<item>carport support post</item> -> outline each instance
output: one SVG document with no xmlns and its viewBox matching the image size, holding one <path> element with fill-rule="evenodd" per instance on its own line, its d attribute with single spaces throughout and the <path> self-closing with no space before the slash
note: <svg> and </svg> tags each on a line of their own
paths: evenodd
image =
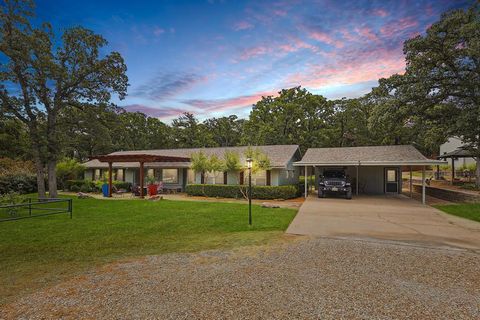
<svg viewBox="0 0 480 320">
<path fill-rule="evenodd" d="M 412 166 L 409 166 L 410 171 L 409 188 L 410 194 L 410 198 L 414 197 L 413 196 L 413 181 Z"/>
<path fill-rule="evenodd" d="M 112 162 L 108 162 L 109 171 L 108 182 L 108 197 L 112 197 L 112 170 L 113 170 L 112 166 Z"/>
<path fill-rule="evenodd" d="M 356 167 L 356 194 L 358 197 L 359 193 L 359 165 L 360 165 L 359 163 Z"/>
<path fill-rule="evenodd" d="M 308 194 L 308 182 L 307 184 L 308 175 L 307 170 L 308 172 L 308 168 L 309 167 L 305 166 L 305 175 L 304 173 L 305 179 L 305 198 L 307 198 Z"/>
<path fill-rule="evenodd" d="M 144 162 L 140 162 L 140 198 L 144 198 Z"/>
<path fill-rule="evenodd" d="M 422 204 L 425 204 L 426 203 L 425 198 L 426 197 L 425 192 L 426 187 L 425 184 L 425 166 L 423 166 L 422 169 Z"/>
</svg>

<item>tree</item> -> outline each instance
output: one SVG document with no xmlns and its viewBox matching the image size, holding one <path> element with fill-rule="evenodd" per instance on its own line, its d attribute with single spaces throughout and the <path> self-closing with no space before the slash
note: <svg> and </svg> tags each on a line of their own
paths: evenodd
<svg viewBox="0 0 480 320">
<path fill-rule="evenodd" d="M 328 145 L 331 141 L 332 137 L 332 132 L 333 116 L 334 112 L 332 103 L 327 101 L 323 96 L 313 95 L 300 87 L 296 87 L 289 89 L 285 89 L 279 92 L 279 96 L 275 98 L 271 96 L 263 97 L 259 102 L 255 104 L 245 125 L 245 131 L 243 139 L 243 144 L 256 145 L 287 144 L 299 144 L 303 152 L 309 147 L 316 147 Z"/>
<path fill-rule="evenodd" d="M 411 106 L 412 113 L 422 124 L 431 123 L 438 125 L 436 133 L 444 131 L 447 135 L 460 137 L 466 144 L 465 148 L 471 151 L 477 162 L 477 186 L 480 186 L 480 4 L 475 4 L 467 10 L 456 10 L 443 14 L 440 20 L 432 25 L 424 35 L 419 35 L 405 42 L 404 49 L 407 65 L 405 74 L 395 86 L 396 95 L 404 102 Z"/>
<path fill-rule="evenodd" d="M 176 147 L 184 148 L 195 147 L 206 147 L 215 146 L 215 143 L 212 138 L 212 134 L 208 131 L 204 124 L 198 122 L 194 115 L 186 111 L 185 113 L 172 121 L 172 132 L 174 140 Z"/>
<path fill-rule="evenodd" d="M 56 163 L 61 153 L 59 141 L 58 125 L 60 112 L 69 107 L 84 108 L 94 108 L 96 104 L 109 102 L 112 93 L 118 93 L 121 100 L 125 97 L 128 83 L 124 61 L 119 53 L 112 52 L 104 56 L 100 54 L 101 49 L 107 45 L 107 41 L 101 36 L 81 27 L 66 29 L 60 38 L 56 38 L 49 23 L 44 23 L 38 28 L 32 27 L 29 20 L 33 15 L 33 3 L 29 1 L 16 1 L 6 0 L 0 12 L 0 50 L 6 57 L 8 63 L 2 63 L 0 77 L 2 81 L 0 88 L 1 107 L 27 125 L 34 152 L 34 159 L 37 165 L 37 178 L 39 185 L 39 193 L 42 198 L 45 194 L 40 182 L 43 178 L 43 161 L 47 164 L 50 197 L 57 197 L 56 174 Z M 41 152 L 42 145 L 46 145 L 46 152 Z M 46 141 L 39 141 L 39 137 L 44 137 Z M 46 159 L 42 159 L 43 153 Z"/>
<path fill-rule="evenodd" d="M 245 121 L 242 119 L 238 119 L 237 115 L 231 115 L 227 117 L 213 118 L 205 120 L 203 123 L 206 129 L 211 135 L 214 142 L 216 146 L 226 147 L 227 146 L 235 146 L 239 144 L 243 133 L 243 125 Z"/>
<path fill-rule="evenodd" d="M 81 174 L 85 171 L 85 166 L 83 165 L 75 159 L 66 158 L 57 163 L 56 169 L 57 173 L 57 177 L 63 189 L 67 180 L 73 180 L 78 179 Z"/>
</svg>

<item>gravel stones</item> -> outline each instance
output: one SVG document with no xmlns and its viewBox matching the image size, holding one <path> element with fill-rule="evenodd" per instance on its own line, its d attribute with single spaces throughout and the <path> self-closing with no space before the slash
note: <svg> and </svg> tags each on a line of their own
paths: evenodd
<svg viewBox="0 0 480 320">
<path fill-rule="evenodd" d="M 460 250 L 409 245 L 388 242 L 329 239 L 303 239 L 261 247 L 248 247 L 232 251 L 212 251 L 190 254 L 168 254 L 112 264 L 25 297 L 4 307 L 0 314 L 0 318 L 39 319 L 61 318 L 156 319 L 390 319 L 395 318 L 424 319 L 480 319 L 480 256 L 476 253 Z"/>
</svg>

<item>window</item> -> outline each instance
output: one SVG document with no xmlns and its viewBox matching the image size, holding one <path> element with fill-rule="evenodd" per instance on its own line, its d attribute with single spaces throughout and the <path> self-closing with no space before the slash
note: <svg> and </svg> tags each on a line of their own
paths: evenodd
<svg viewBox="0 0 480 320">
<path fill-rule="evenodd" d="M 265 186 L 267 181 L 267 175 L 265 170 L 260 170 L 251 174 L 252 180 L 252 185 L 263 186 Z M 248 171 L 246 171 L 244 175 L 244 184 L 247 185 L 248 185 Z"/>
<path fill-rule="evenodd" d="M 162 172 L 162 181 L 167 184 L 174 184 L 178 183 L 178 169 L 163 169 Z"/>
<path fill-rule="evenodd" d="M 117 169 L 116 178 L 116 180 L 121 181 L 125 181 L 124 178 L 124 169 Z"/>
<path fill-rule="evenodd" d="M 187 183 L 190 184 L 194 184 L 196 183 L 195 178 L 196 174 L 193 169 L 188 169 L 187 174 Z"/>
<path fill-rule="evenodd" d="M 95 169 L 94 174 L 93 180 L 100 180 L 101 178 L 101 169 Z"/>
<path fill-rule="evenodd" d="M 390 170 L 387 170 L 387 182 L 397 182 L 397 180 L 396 176 L 397 170 L 392 169 L 388 169 Z"/>
<path fill-rule="evenodd" d="M 224 173 L 220 171 L 215 171 L 217 172 L 209 172 L 205 174 L 205 183 L 208 184 L 224 184 Z"/>
<path fill-rule="evenodd" d="M 155 177 L 155 170 L 153 169 L 148 169 L 147 172 L 147 177 Z"/>
</svg>

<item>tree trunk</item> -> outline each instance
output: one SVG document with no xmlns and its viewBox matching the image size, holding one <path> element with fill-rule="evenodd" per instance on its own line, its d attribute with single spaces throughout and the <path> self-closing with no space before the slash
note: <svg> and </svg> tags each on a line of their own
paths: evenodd
<svg viewBox="0 0 480 320">
<path fill-rule="evenodd" d="M 42 199 L 46 198 L 45 179 L 44 168 L 43 163 L 41 160 L 39 156 L 35 155 L 34 158 L 35 165 L 36 169 L 36 175 L 37 183 L 38 197 Z"/>
<path fill-rule="evenodd" d="M 35 123 L 28 126 L 29 130 L 29 133 L 31 144 L 33 160 L 35 164 L 36 172 L 37 187 L 38 197 L 42 199 L 46 198 L 45 179 L 44 161 L 41 156 L 42 152 L 41 147 L 41 143 L 39 140 L 39 133 Z"/>
<path fill-rule="evenodd" d="M 47 118 L 47 147 L 48 157 L 47 164 L 48 176 L 48 180 L 49 198 L 55 198 L 58 196 L 57 191 L 56 166 L 59 153 L 59 142 L 57 138 L 56 126 L 57 116 L 57 112 L 55 108 L 54 108 L 49 111 Z"/>
<path fill-rule="evenodd" d="M 49 197 L 52 198 L 56 198 L 58 195 L 57 191 L 56 170 L 56 165 L 57 161 L 55 160 L 49 160 L 47 164 L 48 174 L 48 183 Z"/>
<path fill-rule="evenodd" d="M 480 188 L 480 157 L 477 157 L 476 160 L 476 187 L 479 188 Z"/>
</svg>

